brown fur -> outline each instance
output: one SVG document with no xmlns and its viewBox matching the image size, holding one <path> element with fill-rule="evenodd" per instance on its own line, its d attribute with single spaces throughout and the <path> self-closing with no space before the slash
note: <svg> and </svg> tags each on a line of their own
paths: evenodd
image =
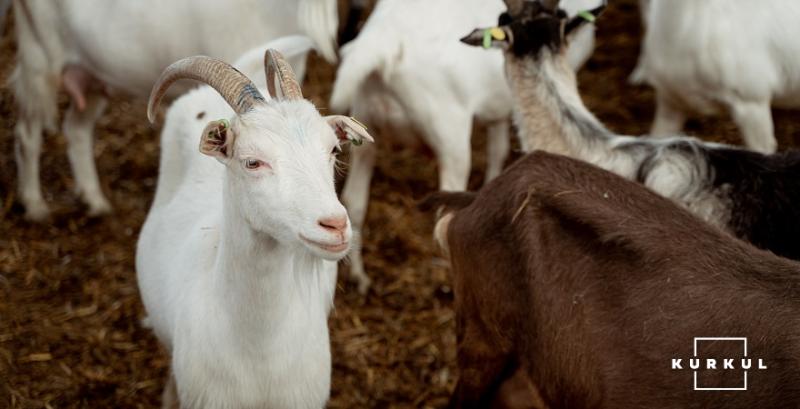
<svg viewBox="0 0 800 409">
<path fill-rule="evenodd" d="M 536 385 L 547 408 L 800 408 L 800 323 L 800 264 L 755 248 L 698 219 L 676 205 L 641 186 L 583 162 L 556 155 L 540 152 L 528 155 L 479 192 L 474 201 L 455 212 L 447 230 L 457 315 L 459 379 L 451 407 L 498 407 L 498 392 L 515 373 L 522 372 Z M 671 358 L 691 358 L 694 337 L 748 337 L 748 357 L 763 358 L 769 369 L 750 372 L 748 392 L 693 392 L 691 370 L 670 370 Z M 708 354 L 723 354 L 725 345 L 704 347 Z"/>
</svg>

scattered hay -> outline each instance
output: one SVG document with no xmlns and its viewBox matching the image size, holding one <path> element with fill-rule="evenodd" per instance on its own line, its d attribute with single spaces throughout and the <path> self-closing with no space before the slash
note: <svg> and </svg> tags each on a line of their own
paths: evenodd
<svg viewBox="0 0 800 409">
<path fill-rule="evenodd" d="M 157 183 L 158 133 L 146 123 L 144 102 L 117 99 L 99 124 L 96 150 L 101 177 L 116 209 L 116 216 L 100 220 L 87 219 L 71 191 L 73 187 L 62 136 L 47 137 L 42 163 L 43 186 L 56 214 L 53 224 L 39 226 L 23 222 L 19 205 L 14 204 L 13 126 L 15 115 L 10 92 L 4 85 L 13 63 L 14 47 L 8 30 L 0 40 L 0 187 L 0 408 L 157 408 L 169 361 L 150 332 L 139 325 L 143 315 L 134 272 L 135 242 Z M 456 378 L 454 320 L 445 264 L 439 257 L 432 239 L 432 216 L 417 212 L 414 202 L 435 189 L 436 170 L 430 158 L 411 150 L 388 150 L 382 134 L 375 135 L 381 151 L 373 184 L 364 251 L 367 270 L 375 282 L 371 294 L 364 300 L 346 280 L 347 265 L 343 265 L 331 321 L 333 364 L 332 408 L 444 407 Z M 649 89 L 629 87 L 625 81 L 636 60 L 638 49 L 638 17 L 634 0 L 615 1 L 600 21 L 597 53 L 579 77 L 588 105 L 615 131 L 633 134 L 646 133 L 652 117 L 653 95 Z M 332 68 L 313 57 L 305 91 L 321 107 L 326 107 L 333 74 Z M 690 123 L 689 133 L 716 136 L 718 140 L 736 143 L 739 136 L 730 121 L 707 119 Z M 777 112 L 775 118 L 781 146 L 796 146 L 800 122 L 789 112 Z M 479 187 L 484 160 L 481 135 L 477 138 L 472 188 Z"/>
</svg>

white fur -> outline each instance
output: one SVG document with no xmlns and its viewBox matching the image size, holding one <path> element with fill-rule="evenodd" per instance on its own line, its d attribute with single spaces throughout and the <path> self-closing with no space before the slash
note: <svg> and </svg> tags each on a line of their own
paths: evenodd
<svg viewBox="0 0 800 409">
<path fill-rule="evenodd" d="M 284 35 L 308 33 L 326 58 L 335 59 L 334 44 L 337 22 L 335 0 L 238 0 L 225 2 L 180 0 L 165 2 L 153 0 L 134 1 L 110 0 L 23 0 L 32 17 L 32 24 L 23 11 L 21 0 L 14 0 L 14 7 L 18 47 L 18 63 L 11 80 L 20 115 L 15 129 L 20 198 L 26 209 L 26 218 L 40 221 L 48 216 L 48 208 L 43 198 L 39 178 L 39 157 L 42 149 L 42 130 L 56 131 L 57 108 L 56 101 L 64 68 L 70 64 L 91 73 L 109 89 L 145 97 L 163 68 L 173 61 L 190 55 L 203 54 L 230 61 L 252 47 Z M 77 189 L 92 214 L 108 213 L 112 208 L 101 190 L 92 152 L 94 123 L 104 110 L 106 98 L 100 92 L 87 96 L 88 108 L 81 113 L 72 105 L 67 112 L 63 126 Z"/>
<path fill-rule="evenodd" d="M 321 243 L 348 242 L 352 235 L 349 224 L 340 237 L 317 225 L 320 219 L 333 216 L 346 217 L 346 211 L 335 195 L 333 149 L 339 142 L 326 120 L 308 101 L 272 101 L 236 118 L 226 102 L 210 87 L 202 86 L 177 99 L 168 111 L 162 134 L 162 154 L 156 198 L 140 234 L 136 257 L 138 284 L 148 316 L 147 323 L 171 353 L 174 381 L 182 408 L 322 408 L 329 397 L 331 362 L 327 321 L 335 290 L 336 263 L 348 250 L 330 252 L 304 241 L 300 235 Z M 231 117 L 231 130 L 237 135 L 229 156 L 217 159 L 198 153 L 199 139 L 208 121 Z M 247 158 L 257 158 L 271 165 L 272 169 L 247 170 L 242 163 Z M 164 407 L 171 407 L 174 390 L 167 386 Z M 239 65 L 252 64 L 247 55 Z"/>
<path fill-rule="evenodd" d="M 789 0 L 651 0 L 642 59 L 645 79 L 657 90 L 657 110 L 651 133 L 657 135 L 672 135 L 681 130 L 688 115 L 695 114 L 707 115 L 728 112 L 739 127 L 746 145 L 751 149 L 764 153 L 772 153 L 777 149 L 770 107 L 800 108 L 800 36 L 800 2 Z"/>
<path fill-rule="evenodd" d="M 508 152 L 508 121 L 512 107 L 511 93 L 503 77 L 503 60 L 500 51 L 484 51 L 459 43 L 458 39 L 477 26 L 497 25 L 497 16 L 506 8 L 501 0 L 384 0 L 379 2 L 360 34 L 355 40 L 342 48 L 342 59 L 331 99 L 331 107 L 336 111 L 349 112 L 370 126 L 395 128 L 391 135 L 403 137 L 409 134 L 409 128 L 417 131 L 436 156 L 439 167 L 439 185 L 442 190 L 463 190 L 467 186 L 471 161 L 470 141 L 473 117 L 488 125 L 488 158 L 487 181 L 499 174 Z M 356 237 L 351 254 L 351 277 L 358 282 L 360 292 L 367 292 L 370 281 L 364 270 L 359 242 L 368 204 L 370 182 L 376 155 L 376 147 L 368 147 L 353 154 L 342 197 L 349 211 Z M 570 48 L 569 56 L 574 68 L 580 67 L 592 53 L 594 41 L 594 26 L 588 23 L 575 38 L 576 43 Z M 573 0 L 564 2 L 570 12 L 597 7 L 599 0 Z"/>
<path fill-rule="evenodd" d="M 645 53 L 644 50 L 645 45 L 643 41 L 640 46 L 642 50 L 640 54 L 635 67 L 628 79 L 628 82 L 633 85 L 640 85 L 646 83 L 644 68 L 644 62 L 643 62 Z M 639 0 L 639 9 L 642 27 L 646 32 L 651 0 Z"/>
</svg>

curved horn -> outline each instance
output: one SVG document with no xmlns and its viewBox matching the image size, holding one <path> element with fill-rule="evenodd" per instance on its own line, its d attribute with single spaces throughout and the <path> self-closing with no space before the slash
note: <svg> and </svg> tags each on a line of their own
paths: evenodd
<svg viewBox="0 0 800 409">
<path fill-rule="evenodd" d="M 268 49 L 265 54 L 264 61 L 267 80 L 267 84 L 270 95 L 274 98 L 279 99 L 294 100 L 303 99 L 302 91 L 297 81 L 293 70 L 281 53 L 274 49 Z M 276 78 L 280 83 L 277 90 L 275 82 Z"/>
<path fill-rule="evenodd" d="M 160 77 L 153 86 L 148 104 L 148 119 L 154 123 L 156 109 L 169 87 L 175 82 L 181 79 L 190 79 L 202 82 L 214 88 L 226 101 L 238 115 L 242 114 L 250 110 L 255 105 L 266 102 L 264 98 L 253 83 L 243 74 L 230 65 L 222 61 L 204 56 L 195 56 L 182 59 L 172 64 L 164 70 Z"/>
</svg>

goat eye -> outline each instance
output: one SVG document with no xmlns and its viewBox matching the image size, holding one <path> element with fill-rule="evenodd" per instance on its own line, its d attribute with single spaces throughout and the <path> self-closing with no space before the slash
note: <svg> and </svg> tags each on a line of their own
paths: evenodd
<svg viewBox="0 0 800 409">
<path fill-rule="evenodd" d="M 257 159 L 247 159 L 244 164 L 246 169 L 252 170 L 257 169 L 265 164 L 261 161 Z"/>
</svg>

